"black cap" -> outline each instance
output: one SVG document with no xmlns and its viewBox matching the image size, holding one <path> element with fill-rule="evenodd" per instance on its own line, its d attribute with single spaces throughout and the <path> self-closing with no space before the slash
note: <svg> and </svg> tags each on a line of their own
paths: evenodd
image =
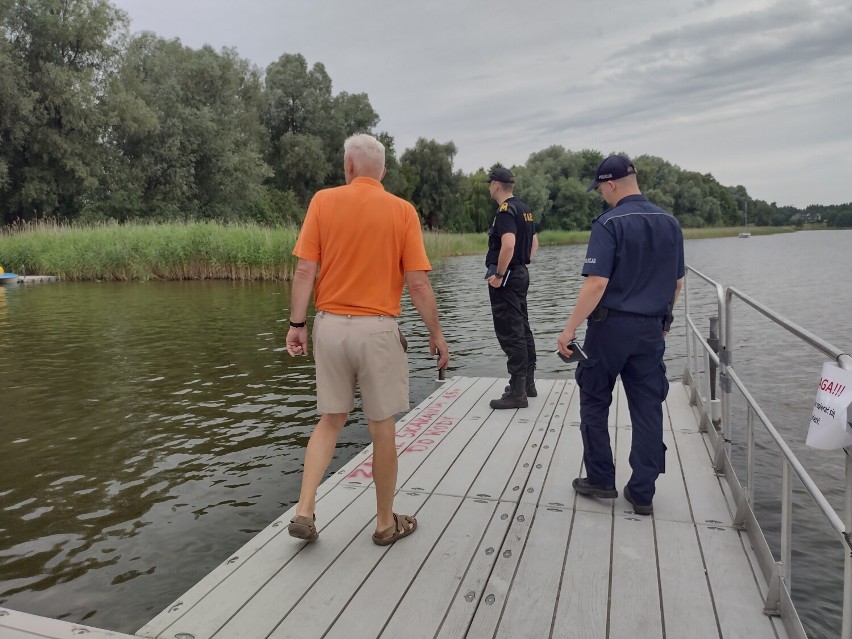
<svg viewBox="0 0 852 639">
<path fill-rule="evenodd" d="M 514 183 L 515 179 L 513 173 L 509 170 L 503 167 L 499 167 L 493 170 L 492 170 L 488 177 L 488 182 L 496 181 L 503 183 Z"/>
<path fill-rule="evenodd" d="M 611 155 L 600 162 L 595 171 L 595 181 L 588 186 L 587 192 L 594 190 L 600 183 L 625 177 L 630 174 L 635 174 L 636 170 L 633 164 L 628 158 L 618 155 Z"/>
</svg>

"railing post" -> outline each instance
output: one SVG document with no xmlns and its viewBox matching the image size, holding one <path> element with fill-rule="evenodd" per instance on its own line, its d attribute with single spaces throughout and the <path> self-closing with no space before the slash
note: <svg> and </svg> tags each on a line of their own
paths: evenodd
<svg viewBox="0 0 852 639">
<path fill-rule="evenodd" d="M 721 420 L 721 402 L 718 397 L 717 386 L 717 364 L 711 358 L 709 368 L 710 390 L 709 412 L 711 421 L 718 430 Z M 710 317 L 709 335 L 707 341 L 708 345 L 718 357 L 720 347 L 719 328 L 719 315 Z"/>
<path fill-rule="evenodd" d="M 724 316 L 724 322 L 720 329 L 721 342 L 720 347 L 720 384 L 722 388 L 721 405 L 722 432 L 726 441 L 730 442 L 731 438 L 732 404 L 731 400 L 732 382 L 727 369 L 732 366 L 733 328 L 732 294 L 730 288 L 726 288 L 724 293 L 722 307 L 720 311 L 720 317 Z"/>
<path fill-rule="evenodd" d="M 791 581 L 792 565 L 791 567 L 792 549 L 792 496 L 793 498 L 790 464 L 785 460 L 783 464 L 782 477 L 782 486 L 781 543 L 781 576 L 786 585 L 788 592 L 792 591 Z"/>
<path fill-rule="evenodd" d="M 845 548 L 843 601 L 842 624 L 842 639 L 852 639 L 852 550 Z M 847 535 L 852 531 L 852 457 L 846 451 L 845 476 L 846 480 L 845 499 L 844 528 Z"/>
<path fill-rule="evenodd" d="M 852 639 L 852 550 L 845 548 L 842 626 L 842 639 Z M 852 532 L 852 459 L 848 450 L 844 448 L 845 458 L 845 477 L 846 481 L 845 496 L 844 531 L 847 536 L 847 541 Z M 852 357 L 847 354 L 841 354 L 837 359 L 838 364 L 845 370 L 852 370 Z M 847 421 L 852 420 L 852 415 L 847 411 Z"/>
<path fill-rule="evenodd" d="M 686 334 L 686 367 L 689 367 L 691 363 L 691 356 L 692 350 L 690 340 L 690 333 L 688 323 L 686 320 L 690 317 L 689 308 L 690 310 L 689 299 L 689 272 L 687 268 L 684 277 L 683 295 L 684 305 L 684 323 L 687 327 Z"/>
<path fill-rule="evenodd" d="M 754 486 L 754 456 L 755 452 L 754 445 L 755 441 L 754 438 L 753 411 L 750 405 L 747 408 L 747 488 L 746 493 L 749 504 L 754 508 L 755 491 Z"/>
<path fill-rule="evenodd" d="M 709 331 L 707 343 L 716 355 L 719 353 L 719 329 L 718 331 L 719 319 L 716 315 L 709 318 Z M 717 366 L 715 362 L 711 360 L 709 373 L 710 379 L 710 400 L 716 400 L 716 384 Z"/>
</svg>

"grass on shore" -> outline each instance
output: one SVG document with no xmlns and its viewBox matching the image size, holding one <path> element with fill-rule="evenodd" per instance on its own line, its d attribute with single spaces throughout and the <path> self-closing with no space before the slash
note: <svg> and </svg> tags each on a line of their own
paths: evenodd
<svg viewBox="0 0 852 639">
<path fill-rule="evenodd" d="M 108 223 L 91 226 L 67 225 L 46 221 L 0 230 L 0 263 L 8 273 L 54 275 L 67 280 L 108 280 L 121 281 L 158 279 L 169 280 L 214 279 L 249 280 L 289 280 L 296 263 L 292 252 L 299 230 L 293 227 L 269 228 L 250 223 L 225 225 L 212 222 L 178 222 L 158 224 Z M 485 234 L 458 234 L 426 231 L 424 237 L 428 255 L 433 262 L 444 257 L 485 253 L 488 243 Z M 538 236 L 542 246 L 588 243 L 588 231 L 544 231 Z M 725 228 L 684 229 L 684 238 L 693 239 L 736 236 L 744 227 Z M 755 235 L 794 231 L 793 227 L 749 227 L 748 231 Z"/>
</svg>

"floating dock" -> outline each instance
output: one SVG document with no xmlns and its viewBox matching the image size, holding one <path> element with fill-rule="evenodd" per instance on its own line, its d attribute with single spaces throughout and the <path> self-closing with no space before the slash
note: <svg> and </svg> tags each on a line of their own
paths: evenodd
<svg viewBox="0 0 852 639">
<path fill-rule="evenodd" d="M 59 280 L 58 276 L 52 275 L 33 275 L 29 276 L 19 275 L 18 278 L 18 284 L 32 284 L 54 282 L 60 281 Z"/>
<path fill-rule="evenodd" d="M 375 500 L 369 446 L 320 486 L 316 513 L 320 539 L 310 544 L 290 537 L 286 531 L 293 507 L 137 632 L 137 637 L 170 639 L 440 637 L 574 638 L 785 638 L 789 636 L 780 617 L 764 614 L 767 587 L 745 533 L 731 526 L 736 507 L 726 481 L 714 472 L 707 435 L 699 432 L 698 415 L 683 384 L 672 383 L 664 411 L 667 472 L 658 479 L 653 517 L 637 516 L 620 493 L 629 475 L 630 420 L 624 391 L 619 382 L 610 412 L 610 431 L 616 462 L 619 498 L 599 501 L 574 494 L 570 482 L 582 473 L 582 443 L 579 425 L 579 392 L 573 379 L 537 379 L 538 394 L 526 409 L 493 411 L 487 401 L 501 394 L 506 379 L 453 377 L 398 422 L 399 476 L 395 511 L 418 516 L 418 531 L 386 549 L 373 544 Z M 11 639 L 130 636 L 71 624 L 38 618 L 3 609 L 0 618 L 0 637 Z"/>
</svg>

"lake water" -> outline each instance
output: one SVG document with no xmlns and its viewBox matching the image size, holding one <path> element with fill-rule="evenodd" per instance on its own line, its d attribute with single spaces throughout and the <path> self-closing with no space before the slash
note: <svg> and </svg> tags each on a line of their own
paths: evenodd
<svg viewBox="0 0 852 639">
<path fill-rule="evenodd" d="M 62 283 L 0 289 L 0 606 L 132 634 L 292 505 L 297 499 L 304 446 L 316 420 L 312 359 L 290 359 L 283 347 L 289 303 L 288 283 L 154 282 L 146 283 Z M 736 287 L 847 352 L 852 348 L 849 319 L 852 315 L 852 230 L 687 241 L 687 263 L 721 283 Z M 803 347 L 744 305 L 736 305 L 734 365 L 773 422 L 784 433 L 842 517 L 843 453 L 808 450 L 802 445 L 823 357 Z M 451 258 L 437 264 L 432 279 L 452 356 L 450 375 L 483 376 L 505 375 L 505 358 L 494 337 L 480 257 Z M 793 515 L 798 547 L 794 559 L 794 595 L 811 638 L 838 635 L 843 551 L 826 533 L 818 516 L 804 506 Z M 543 378 L 566 375 L 553 349 L 582 280 L 579 274 L 586 246 L 543 247 L 531 270 L 530 312 Z M 435 389 L 435 373 L 422 326 L 407 299 L 401 325 L 410 342 L 412 407 Z M 757 506 L 765 528 L 777 526 L 779 457 L 761 439 Z M 370 441 L 358 410 L 342 435 L 331 473 Z M 681 303 L 666 355 L 670 379 L 680 379 L 686 349 Z M 706 326 L 714 304 L 696 280 L 690 308 Z"/>
</svg>

